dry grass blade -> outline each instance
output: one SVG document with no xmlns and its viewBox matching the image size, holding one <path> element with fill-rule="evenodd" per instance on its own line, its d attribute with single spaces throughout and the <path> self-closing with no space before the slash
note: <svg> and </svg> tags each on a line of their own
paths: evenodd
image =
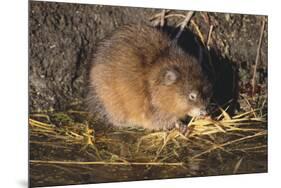
<svg viewBox="0 0 281 188">
<path fill-rule="evenodd" d="M 155 132 L 157 133 L 152 133 L 141 137 L 138 142 L 137 147 L 136 153 L 137 152 L 139 152 L 140 147 L 143 142 L 146 141 L 153 141 L 154 143 L 159 142 L 159 138 L 160 140 L 160 142 L 165 138 L 167 133 L 165 132 Z"/>
<path fill-rule="evenodd" d="M 241 118 L 239 119 L 235 118 L 237 119 L 223 120 L 222 119 L 221 123 L 237 123 L 238 125 L 238 122 L 240 126 L 241 125 L 244 123 L 245 124 L 254 124 L 256 122 L 264 122 L 262 123 L 267 122 L 262 118 Z"/>
<path fill-rule="evenodd" d="M 80 160 L 73 160 L 73 158 L 59 158 L 55 155 L 48 158 L 44 157 L 31 160 L 31 164 L 52 165 L 57 165 L 67 169 L 74 168 L 90 168 L 86 165 L 121 166 L 145 166 L 150 168 L 153 166 L 163 167 L 168 166 L 180 167 L 190 169 L 194 163 L 191 161 L 203 161 L 208 159 L 205 154 L 211 153 L 222 158 L 220 151 L 225 155 L 234 156 L 234 152 L 242 152 L 263 155 L 266 151 L 266 144 L 257 145 L 247 143 L 255 143 L 259 136 L 266 136 L 267 133 L 265 129 L 259 126 L 259 124 L 264 124 L 264 119 L 261 117 L 257 118 L 253 117 L 253 111 L 245 112 L 232 118 L 223 109 L 221 115 L 221 120 L 192 118 L 186 127 L 194 127 L 188 136 L 183 135 L 179 130 L 175 129 L 168 131 L 151 132 L 141 129 L 128 129 L 124 128 L 109 131 L 104 134 L 97 133 L 85 123 L 75 123 L 72 125 L 62 125 L 58 126 L 50 124 L 46 118 L 46 123 L 37 120 L 29 119 L 32 138 L 43 135 L 47 138 L 43 140 L 31 140 L 30 144 L 45 147 L 50 147 L 56 151 L 73 152 L 73 148 L 81 155 L 87 157 Z M 217 139 L 217 133 L 233 139 L 218 143 Z M 129 144 L 122 140 L 128 136 L 136 138 L 136 142 Z M 241 167 L 242 160 L 237 162 L 233 170 L 236 173 Z M 75 114 L 85 118 L 84 114 L 76 113 Z M 243 145 L 243 141 L 248 144 Z"/>
<path fill-rule="evenodd" d="M 211 37 L 214 26 L 212 25 L 210 25 L 209 32 L 208 33 L 208 37 L 206 43 L 207 48 L 210 49 L 210 42 L 212 37 Z"/>
<path fill-rule="evenodd" d="M 265 21 L 266 23 L 265 18 L 263 18 L 262 21 L 260 32 L 260 36 L 258 44 L 258 46 L 256 54 L 255 64 L 253 73 L 252 84 L 252 96 L 255 92 L 256 83 L 256 74 L 259 60 L 260 52 L 261 45 L 263 36 L 264 35 L 265 23 Z"/>
<path fill-rule="evenodd" d="M 181 24 L 180 29 L 175 38 L 177 40 L 178 40 L 182 33 L 184 29 L 187 25 L 194 13 L 195 12 L 191 11 L 187 13 L 185 18 L 183 22 Z"/>
<path fill-rule="evenodd" d="M 239 169 L 240 166 L 243 160 L 243 158 L 240 158 L 236 164 L 233 171 L 233 174 L 236 174 Z"/>
<path fill-rule="evenodd" d="M 215 145 L 211 148 L 193 156 L 192 159 L 195 159 L 205 154 L 210 153 L 210 152 L 219 148 L 225 147 L 225 146 L 240 142 L 250 139 L 257 137 L 266 135 L 267 133 L 267 131 L 262 131 L 264 132 L 259 132 L 253 135 L 248 136 L 238 139 L 227 142 L 223 144 L 217 145 Z"/>
<path fill-rule="evenodd" d="M 243 113 L 237 115 L 232 117 L 232 119 L 237 119 L 247 115 L 252 114 L 262 109 L 263 108 L 259 108 L 254 110 L 253 109 L 250 111 Z M 256 116 L 255 113 L 254 116 Z"/>
<path fill-rule="evenodd" d="M 76 165 L 127 165 L 135 165 L 152 166 L 181 166 L 184 164 L 180 162 L 179 163 L 175 163 L 157 162 L 121 162 L 117 162 L 99 161 L 53 161 L 35 160 L 30 160 L 29 162 L 33 163 L 42 164 L 59 164 Z"/>
<path fill-rule="evenodd" d="M 262 149 L 262 151 L 267 148 L 267 145 L 260 145 L 262 146 L 247 147 L 240 149 L 242 148 L 238 148 L 230 149 L 230 151 L 236 151 L 234 150 L 239 151 L 248 152 L 255 151 L 259 151 L 259 149 Z"/>
<path fill-rule="evenodd" d="M 38 127 L 44 129 L 52 129 L 55 127 L 53 125 L 41 122 L 30 118 L 29 120 L 29 124 L 32 126 Z"/>
<path fill-rule="evenodd" d="M 225 110 L 220 107 L 219 108 L 221 111 L 224 118 L 223 119 L 227 120 L 231 120 L 231 118 L 227 112 L 225 111 L 230 107 L 228 106 L 226 110 Z"/>
<path fill-rule="evenodd" d="M 174 129 L 174 131 L 173 129 L 170 133 L 169 131 L 169 134 L 165 134 L 165 137 L 163 137 L 163 143 L 161 147 L 157 150 L 157 154 L 154 159 L 153 161 L 156 161 L 164 148 L 166 147 L 168 142 L 171 141 L 175 140 L 178 136 L 180 136 L 184 138 L 186 137 L 183 135 L 178 131 Z"/>
<path fill-rule="evenodd" d="M 205 45 L 204 37 L 202 33 L 199 28 L 199 26 L 194 22 L 196 21 L 192 20 L 190 21 L 192 26 L 193 26 L 199 37 L 203 45 L 204 44 Z"/>
<path fill-rule="evenodd" d="M 48 122 L 50 122 L 50 118 L 47 114 L 43 114 L 39 113 L 40 114 L 35 113 L 37 114 L 30 114 L 31 117 L 41 117 L 45 118 Z"/>
<path fill-rule="evenodd" d="M 163 27 L 165 23 L 165 17 L 166 11 L 164 10 L 162 10 L 160 18 L 160 26 Z"/>
<path fill-rule="evenodd" d="M 200 119 L 195 121 L 190 125 L 193 125 L 195 130 L 199 131 L 202 130 L 202 131 L 207 130 L 213 127 L 217 128 L 218 131 L 222 132 L 226 132 L 222 123 L 221 125 L 221 122 L 212 120 L 210 119 Z"/>
</svg>

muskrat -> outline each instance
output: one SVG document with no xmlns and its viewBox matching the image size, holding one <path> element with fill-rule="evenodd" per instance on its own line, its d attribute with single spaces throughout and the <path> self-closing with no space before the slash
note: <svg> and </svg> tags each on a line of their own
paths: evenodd
<svg viewBox="0 0 281 188">
<path fill-rule="evenodd" d="M 164 129 L 175 125 L 182 118 L 186 116 L 205 116 L 207 107 L 212 93 L 212 85 L 203 72 L 201 64 L 197 58 L 187 53 L 180 48 L 175 40 L 171 39 L 166 33 L 159 29 L 145 24 L 132 24 L 123 26 L 101 42 L 96 51 L 92 60 L 90 71 L 90 107 L 102 114 L 112 124 L 118 126 L 139 126 L 150 129 Z"/>
</svg>

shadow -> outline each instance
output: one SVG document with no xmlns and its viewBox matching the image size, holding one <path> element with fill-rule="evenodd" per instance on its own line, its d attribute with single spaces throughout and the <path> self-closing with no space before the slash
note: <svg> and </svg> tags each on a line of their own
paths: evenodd
<svg viewBox="0 0 281 188">
<path fill-rule="evenodd" d="M 216 104 L 222 108 L 225 109 L 227 108 L 227 112 L 231 115 L 235 114 L 235 110 L 239 110 L 238 95 L 239 97 L 239 82 L 238 69 L 235 63 L 231 61 L 227 58 L 221 56 L 218 52 L 213 49 L 210 49 L 209 51 L 212 63 L 214 67 L 215 72 L 214 93 L 213 99 Z M 220 110 L 219 113 L 221 113 Z"/>
<path fill-rule="evenodd" d="M 216 116 L 221 113 L 218 107 L 225 109 L 231 116 L 239 107 L 238 102 L 237 102 L 239 91 L 238 82 L 239 84 L 238 74 L 238 70 L 236 66 L 236 63 L 225 57 L 223 57 L 219 51 L 213 48 L 207 49 L 202 43 L 199 37 L 191 31 L 186 28 L 176 42 L 185 52 L 193 56 L 198 59 L 202 66 L 204 74 L 206 74 L 207 78 L 213 83 L 213 94 L 212 101 L 208 108 L 211 115 Z M 165 26 L 159 29 L 167 33 L 170 38 L 174 41 L 179 29 L 179 28 L 169 26 Z"/>
</svg>

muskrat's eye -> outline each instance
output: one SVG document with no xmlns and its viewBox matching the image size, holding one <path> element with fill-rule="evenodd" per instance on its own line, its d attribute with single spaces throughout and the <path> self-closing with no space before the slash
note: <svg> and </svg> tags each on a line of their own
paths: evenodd
<svg viewBox="0 0 281 188">
<path fill-rule="evenodd" d="M 195 101 L 197 97 L 196 93 L 191 93 L 189 94 L 189 98 L 191 101 Z"/>
</svg>

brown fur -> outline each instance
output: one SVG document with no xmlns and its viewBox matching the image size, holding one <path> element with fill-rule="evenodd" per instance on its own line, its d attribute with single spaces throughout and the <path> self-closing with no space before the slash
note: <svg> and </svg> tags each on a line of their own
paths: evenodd
<svg viewBox="0 0 281 188">
<path fill-rule="evenodd" d="M 91 88 L 90 95 L 92 99 L 91 107 L 96 107 L 97 111 L 101 112 L 112 124 L 120 126 L 140 126 L 151 129 L 161 129 L 174 124 L 178 119 L 190 114 L 193 109 L 205 109 L 208 102 L 210 91 L 211 91 L 210 84 L 203 74 L 199 63 L 195 58 L 183 52 L 167 35 L 155 28 L 145 25 L 140 24 L 136 25 L 128 25 L 123 27 L 117 31 L 111 36 L 100 44 L 94 57 L 92 66 L 90 72 L 90 84 Z M 197 101 L 190 101 L 188 97 L 191 91 L 195 92 L 197 95 Z M 170 71 L 172 75 L 167 75 L 167 71 Z"/>
</svg>

